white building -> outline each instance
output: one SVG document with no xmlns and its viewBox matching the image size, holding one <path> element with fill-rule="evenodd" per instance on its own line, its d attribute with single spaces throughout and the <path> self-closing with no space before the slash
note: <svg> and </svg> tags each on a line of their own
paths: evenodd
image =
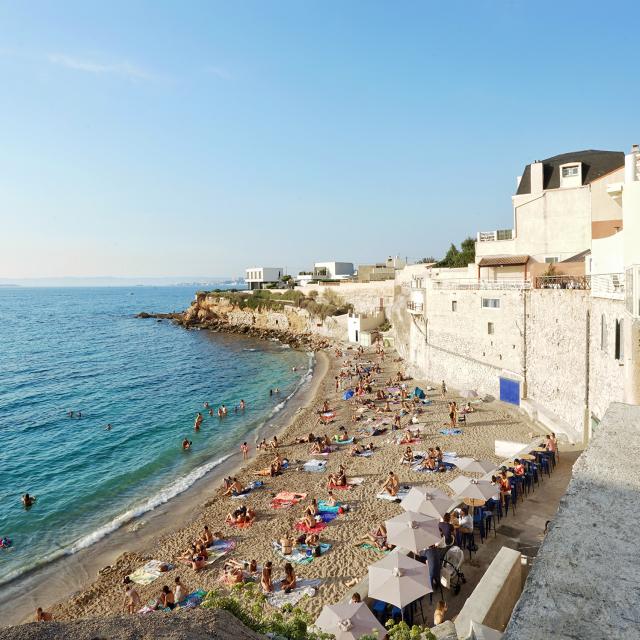
<svg viewBox="0 0 640 640">
<path fill-rule="evenodd" d="M 276 285 L 281 279 L 284 273 L 283 267 L 252 267 L 245 270 L 245 278 L 249 290 L 261 289 L 265 288 L 269 285 Z"/>
<path fill-rule="evenodd" d="M 353 276 L 355 271 L 353 263 L 347 262 L 342 262 L 331 261 L 327 262 L 316 262 L 314 265 L 314 278 L 321 280 L 334 280 L 347 279 Z"/>
</svg>

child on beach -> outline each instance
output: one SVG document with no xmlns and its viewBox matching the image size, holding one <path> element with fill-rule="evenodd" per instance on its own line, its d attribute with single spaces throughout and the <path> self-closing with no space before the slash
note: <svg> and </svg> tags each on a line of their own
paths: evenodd
<svg viewBox="0 0 640 640">
<path fill-rule="evenodd" d="M 125 596 L 123 606 L 123 610 L 130 614 L 133 614 L 140 610 L 142 606 L 141 600 L 139 595 L 135 589 L 131 584 L 125 585 Z"/>
</svg>

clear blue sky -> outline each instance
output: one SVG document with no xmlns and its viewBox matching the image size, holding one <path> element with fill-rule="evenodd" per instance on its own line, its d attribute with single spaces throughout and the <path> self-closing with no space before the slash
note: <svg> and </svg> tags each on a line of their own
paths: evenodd
<svg viewBox="0 0 640 640">
<path fill-rule="evenodd" d="M 301 269 L 318 260 L 373 261 L 394 254 L 413 257 L 444 254 L 449 243 L 481 230 L 510 227 L 514 180 L 528 161 L 586 147 L 627 151 L 640 137 L 639 3 L 626 1 L 607 6 L 574 1 L 346 2 L 234 2 L 81 1 L 19 2 L 0 2 L 0 277 L 59 276 L 107 276 L 236 275 L 253 263 Z"/>
</svg>

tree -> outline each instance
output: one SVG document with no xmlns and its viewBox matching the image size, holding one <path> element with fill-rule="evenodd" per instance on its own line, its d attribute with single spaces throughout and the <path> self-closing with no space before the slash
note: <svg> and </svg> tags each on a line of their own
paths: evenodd
<svg viewBox="0 0 640 640">
<path fill-rule="evenodd" d="M 439 261 L 434 257 L 425 257 L 417 261 L 417 264 L 426 264 L 435 263 Z"/>
<path fill-rule="evenodd" d="M 471 263 L 475 263 L 475 241 L 470 236 L 461 242 L 461 251 L 452 243 L 444 259 L 438 262 L 436 266 L 441 267 L 457 268 L 464 267 Z"/>
</svg>

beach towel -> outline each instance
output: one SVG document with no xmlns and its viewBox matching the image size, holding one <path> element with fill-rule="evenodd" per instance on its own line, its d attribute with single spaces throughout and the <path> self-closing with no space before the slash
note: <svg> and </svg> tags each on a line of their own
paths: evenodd
<svg viewBox="0 0 640 640">
<path fill-rule="evenodd" d="M 195 608 L 201 604 L 208 592 L 204 590 L 198 590 L 189 594 L 181 601 L 176 604 L 181 608 Z"/>
<path fill-rule="evenodd" d="M 276 552 L 282 558 L 292 563 L 301 564 L 306 565 L 312 563 L 315 557 L 312 553 L 308 555 L 307 551 L 313 551 L 313 548 L 306 545 L 299 545 L 294 548 L 291 554 L 287 555 L 282 553 L 281 546 L 278 542 L 274 542 L 273 545 Z M 320 543 L 320 554 L 322 555 L 326 554 L 331 547 L 331 545 L 326 543 Z"/>
<path fill-rule="evenodd" d="M 328 489 L 333 490 L 350 490 L 354 487 L 353 486 L 347 483 L 346 485 L 336 485 L 332 483 L 329 483 L 328 488 Z"/>
<path fill-rule="evenodd" d="M 299 522 L 295 524 L 296 530 L 306 533 L 318 533 L 325 529 L 328 526 L 323 522 L 315 523 L 314 527 L 308 527 L 305 523 Z"/>
<path fill-rule="evenodd" d="M 352 436 L 350 439 L 346 440 L 337 440 L 337 436 L 334 436 L 334 442 L 338 445 L 342 445 L 351 444 L 354 442 L 354 438 Z"/>
<path fill-rule="evenodd" d="M 153 582 L 161 575 L 167 571 L 173 569 L 174 565 L 157 560 L 151 560 L 142 567 L 138 569 L 128 576 L 134 583 L 142 585 L 147 585 Z M 166 571 L 161 571 L 161 567 L 166 567 Z"/>
<path fill-rule="evenodd" d="M 448 428 L 446 429 L 442 429 L 438 432 L 443 435 L 460 435 L 464 432 L 460 429 L 454 429 Z"/>
<path fill-rule="evenodd" d="M 426 397 L 425 393 L 421 388 L 417 387 L 415 387 L 414 392 L 414 396 L 420 399 L 424 399 Z"/>
<path fill-rule="evenodd" d="M 362 452 L 356 454 L 356 457 L 367 458 L 372 456 L 374 452 L 370 450 L 366 450 Z"/>
<path fill-rule="evenodd" d="M 319 512 L 324 513 L 337 513 L 341 507 L 341 503 L 339 502 L 335 505 L 331 505 L 327 504 L 324 500 L 318 500 L 318 508 Z"/>
<path fill-rule="evenodd" d="M 327 512 L 319 511 L 318 514 L 322 519 L 323 523 L 327 523 L 331 521 L 337 517 L 337 512 Z"/>
<path fill-rule="evenodd" d="M 286 604 L 295 605 L 306 596 L 313 597 L 316 593 L 317 588 L 323 582 L 318 579 L 308 579 L 306 580 L 298 580 L 296 589 L 287 594 L 282 591 L 278 584 L 278 591 L 265 594 L 268 604 L 277 608 L 281 608 Z"/>
<path fill-rule="evenodd" d="M 407 441 L 401 441 L 399 440 L 395 441 L 395 444 L 400 446 L 404 446 L 419 443 L 421 439 L 417 438 L 412 438 L 411 440 Z"/>
<path fill-rule="evenodd" d="M 264 482 L 260 480 L 254 480 L 247 485 L 244 490 L 241 494 L 231 496 L 232 499 L 245 499 L 248 495 L 248 494 L 254 490 L 264 487 Z"/>
<path fill-rule="evenodd" d="M 409 492 L 409 488 L 402 487 L 398 491 L 397 495 L 393 496 L 389 495 L 386 491 L 380 493 L 376 495 L 376 498 L 389 501 L 398 501 L 403 499 Z"/>
<path fill-rule="evenodd" d="M 348 400 L 352 398 L 354 394 L 354 392 L 352 389 L 348 389 L 350 390 L 345 391 L 343 395 L 343 399 L 346 400 Z"/>
<path fill-rule="evenodd" d="M 370 543 L 367 542 L 360 545 L 363 549 L 376 551 L 376 552 L 388 554 L 391 550 L 389 549 L 384 549 L 386 550 L 381 549 L 374 545 Z"/>
<path fill-rule="evenodd" d="M 270 504 L 271 508 L 275 509 L 288 508 L 306 498 L 307 494 L 305 493 L 280 492 L 273 498 Z"/>
<path fill-rule="evenodd" d="M 326 471 L 327 461 L 325 460 L 320 460 L 312 459 L 303 464 L 303 471 L 314 473 L 321 473 Z"/>
<path fill-rule="evenodd" d="M 211 546 L 207 548 L 208 558 L 206 564 L 210 565 L 220 558 L 224 556 L 236 547 L 236 542 L 232 540 L 216 540 Z"/>
<path fill-rule="evenodd" d="M 247 522 L 241 522 L 225 523 L 229 526 L 239 529 L 246 529 L 251 527 L 253 523 L 253 521 L 249 521 Z"/>
</svg>

